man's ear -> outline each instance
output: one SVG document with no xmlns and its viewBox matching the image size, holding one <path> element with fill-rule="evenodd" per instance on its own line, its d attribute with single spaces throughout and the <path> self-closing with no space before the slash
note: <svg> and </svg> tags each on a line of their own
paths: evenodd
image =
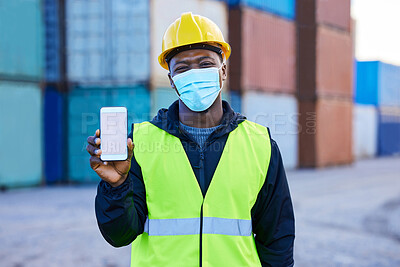
<svg viewBox="0 0 400 267">
<path fill-rule="evenodd" d="M 221 74 L 222 81 L 225 81 L 227 78 L 227 66 L 225 62 L 223 62 L 222 65 L 221 69 L 222 75 Z"/>
<path fill-rule="evenodd" d="M 168 79 L 169 77 L 171 87 L 175 90 L 178 95 L 180 96 L 179 92 L 177 90 L 173 81 L 170 73 L 168 73 Z"/>
</svg>

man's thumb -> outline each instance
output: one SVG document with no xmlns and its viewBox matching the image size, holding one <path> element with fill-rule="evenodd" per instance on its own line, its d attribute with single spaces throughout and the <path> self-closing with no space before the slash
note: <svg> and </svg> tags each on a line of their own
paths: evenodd
<svg viewBox="0 0 400 267">
<path fill-rule="evenodd" d="M 127 141 L 128 151 L 128 159 L 130 160 L 133 154 L 134 145 L 132 139 L 130 138 L 129 137 Z"/>
</svg>

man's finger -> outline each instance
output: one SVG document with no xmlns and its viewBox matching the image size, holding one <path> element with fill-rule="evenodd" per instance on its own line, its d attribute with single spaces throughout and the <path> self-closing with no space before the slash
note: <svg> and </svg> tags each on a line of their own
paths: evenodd
<svg viewBox="0 0 400 267">
<path fill-rule="evenodd" d="M 99 148 L 92 145 L 88 144 L 86 148 L 86 149 L 91 156 L 99 157 L 100 156 L 102 152 L 100 148 L 99 150 Z"/>
<path fill-rule="evenodd" d="M 108 164 L 104 164 L 107 162 L 103 162 L 100 158 L 93 156 L 91 157 L 90 158 L 90 165 L 93 170 L 95 170 L 101 166 L 103 165 L 107 165 Z"/>
<path fill-rule="evenodd" d="M 98 128 L 95 133 L 96 138 L 97 137 L 100 137 L 100 131 Z"/>
<path fill-rule="evenodd" d="M 101 143 L 101 139 L 95 136 L 90 136 L 87 138 L 87 142 L 90 144 L 94 146 L 99 147 Z"/>
<path fill-rule="evenodd" d="M 131 138 L 128 138 L 127 142 L 128 150 L 128 159 L 130 160 L 133 154 L 134 144 Z"/>
</svg>

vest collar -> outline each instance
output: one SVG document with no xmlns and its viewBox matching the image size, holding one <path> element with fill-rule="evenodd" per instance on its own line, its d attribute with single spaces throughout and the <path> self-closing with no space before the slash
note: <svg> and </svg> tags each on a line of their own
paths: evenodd
<svg viewBox="0 0 400 267">
<path fill-rule="evenodd" d="M 161 129 L 181 139 L 186 137 L 180 132 L 179 127 L 179 100 L 177 100 L 171 104 L 168 109 L 163 108 L 158 111 L 158 114 L 149 122 Z M 235 129 L 242 122 L 247 118 L 241 114 L 234 111 L 233 110 L 227 101 L 223 100 L 222 99 L 223 115 L 221 122 L 222 126 L 212 133 L 212 138 L 217 138 L 223 135 L 227 134 Z"/>
</svg>

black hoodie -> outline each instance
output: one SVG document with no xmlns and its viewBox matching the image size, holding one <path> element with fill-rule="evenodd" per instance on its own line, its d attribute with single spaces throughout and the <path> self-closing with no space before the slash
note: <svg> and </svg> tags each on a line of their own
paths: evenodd
<svg viewBox="0 0 400 267">
<path fill-rule="evenodd" d="M 275 141 L 271 137 L 271 157 L 266 179 L 264 184 L 251 211 L 253 232 L 258 253 L 262 266 L 293 266 L 294 217 L 291 199 L 280 151 Z M 112 246 L 119 247 L 129 245 L 139 235 L 143 233 L 147 212 L 145 188 L 140 166 L 132 155 L 131 167 L 128 177 L 124 183 L 113 189 L 108 183 L 101 181 L 98 186 L 95 204 L 96 215 L 99 228 L 103 236 Z M 181 141 L 204 196 L 206 192 L 218 163 L 228 136 L 246 117 L 232 110 L 228 102 L 223 101 L 223 116 L 220 127 L 209 136 L 202 151 L 195 141 L 179 127 L 178 99 L 167 109 L 160 109 L 157 114 L 150 122 L 161 129 L 179 138 Z M 133 129 L 132 123 L 132 130 L 128 136 L 132 139 Z"/>
</svg>

